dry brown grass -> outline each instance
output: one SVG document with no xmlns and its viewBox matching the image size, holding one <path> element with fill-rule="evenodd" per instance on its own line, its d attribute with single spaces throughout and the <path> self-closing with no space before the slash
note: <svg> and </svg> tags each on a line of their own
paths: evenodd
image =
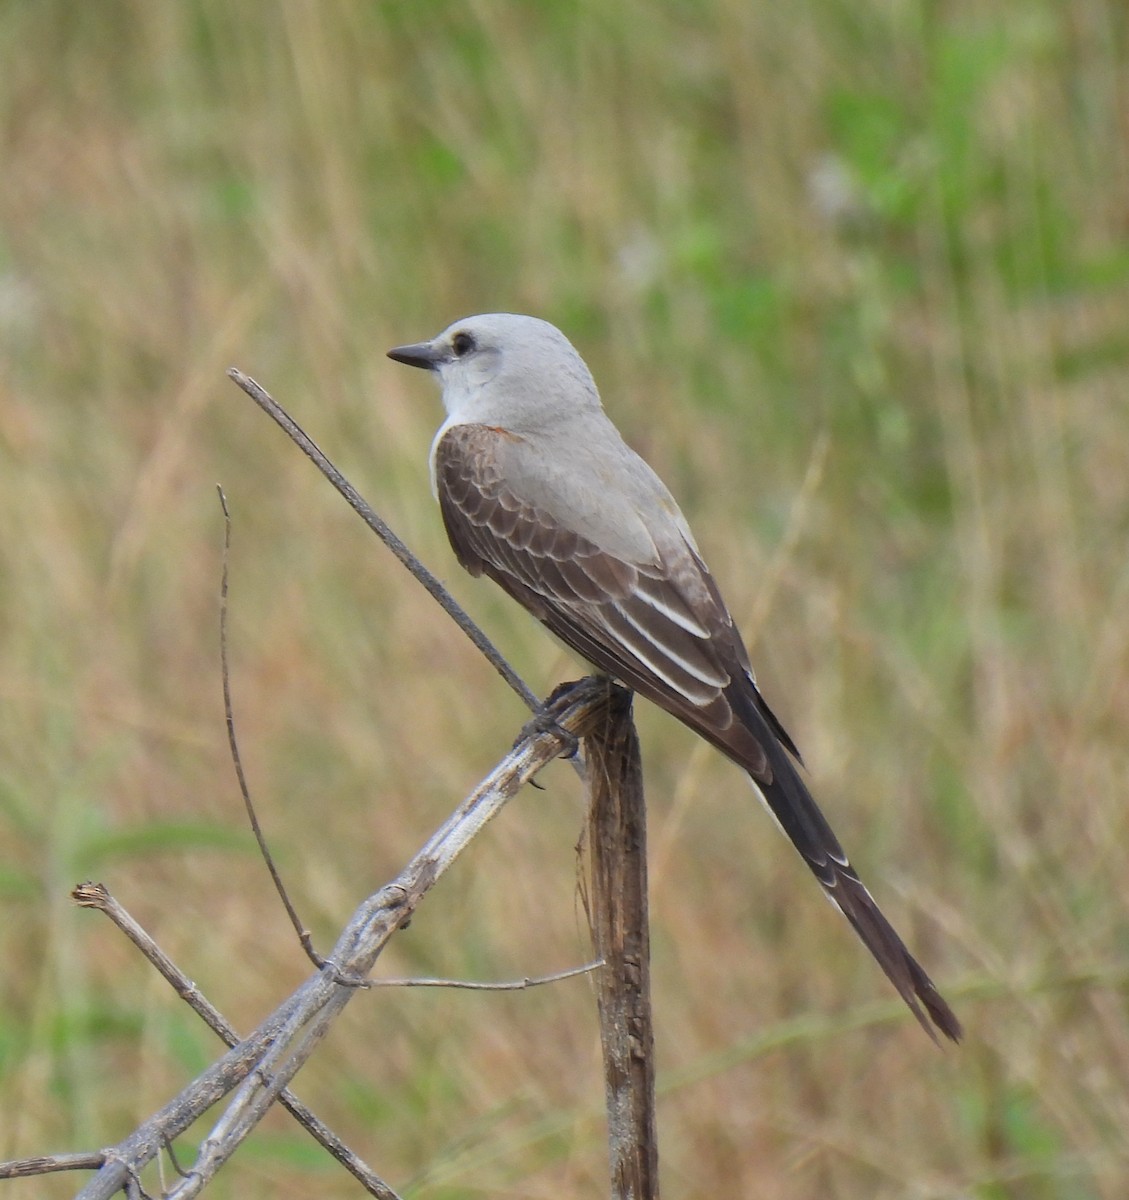
<svg viewBox="0 0 1129 1200">
<path fill-rule="evenodd" d="M 1129 885 L 1124 865 L 1129 768 L 1129 335 L 1125 15 L 1109 0 L 859 5 L 484 3 L 77 5 L 38 0 L 0 10 L 0 572 L 0 1157 L 112 1143 L 215 1053 L 213 1044 L 114 936 L 65 900 L 75 880 L 102 877 L 240 1027 L 261 1016 L 305 971 L 245 835 L 225 750 L 215 646 L 220 519 L 212 484 L 223 481 L 235 512 L 234 685 L 243 747 L 259 804 L 304 917 L 324 942 L 364 892 L 387 877 L 514 736 L 522 710 L 315 474 L 222 377 L 234 362 L 270 387 L 487 626 L 538 690 L 576 670 L 525 616 L 456 571 L 427 492 L 425 457 L 439 404 L 382 353 L 472 310 L 534 311 L 564 326 L 592 364 L 614 416 L 682 498 L 733 607 L 744 614 L 764 684 L 805 750 L 814 784 L 876 891 L 962 1014 L 969 1040 L 958 1052 L 934 1053 L 725 764 L 661 715 L 639 708 L 651 807 L 664 1182 L 669 1195 L 1121 1198 L 1129 1171 Z M 594 1003 L 583 981 L 521 995 L 383 993 L 357 1002 L 296 1089 L 389 1177 L 430 1196 L 598 1194 L 605 1176 Z M 398 941 L 388 970 L 486 978 L 534 974 L 583 960 L 587 946 L 574 892 L 580 797 L 564 768 L 506 814 Z M 230 1167 L 217 1195 L 344 1196 L 356 1193 L 280 1116 Z M 12 1196 L 65 1196 L 74 1181 L 6 1185 Z"/>
</svg>

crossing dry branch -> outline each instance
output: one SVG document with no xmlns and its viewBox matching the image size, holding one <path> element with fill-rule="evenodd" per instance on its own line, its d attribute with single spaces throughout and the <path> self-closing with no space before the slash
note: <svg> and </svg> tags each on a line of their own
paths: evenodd
<svg viewBox="0 0 1129 1200">
<path fill-rule="evenodd" d="M 592 769 L 593 867 L 591 912 L 598 951 L 609 958 L 601 968 L 600 1007 L 607 1076 L 613 1169 L 626 1183 L 617 1195 L 642 1197 L 656 1194 L 638 1183 L 653 1178 L 653 1066 L 649 1061 L 651 1040 L 646 995 L 646 932 L 630 927 L 639 917 L 646 872 L 636 856 L 646 849 L 639 825 L 642 797 L 629 694 L 602 678 L 588 678 L 558 691 L 545 706 L 546 719 L 527 729 L 518 743 L 460 805 L 395 878 L 360 905 L 339 938 L 323 969 L 313 974 L 252 1033 L 240 1041 L 118 1145 L 97 1152 L 0 1164 L 0 1178 L 101 1165 L 79 1195 L 82 1200 L 105 1200 L 123 1190 L 137 1189 L 143 1169 L 184 1131 L 225 1096 L 231 1097 L 196 1156 L 166 1196 L 176 1200 L 198 1195 L 273 1105 L 367 976 L 390 937 L 405 924 L 433 884 L 513 795 L 561 751 L 569 736 L 585 739 Z M 375 1175 L 354 1171 L 370 1193 L 390 1199 L 396 1194 Z M 615 864 L 621 854 L 634 863 L 635 881 L 624 883 Z M 78 899 L 89 906 L 102 907 L 94 885 L 82 885 Z M 169 979 L 171 964 L 157 965 Z"/>
</svg>

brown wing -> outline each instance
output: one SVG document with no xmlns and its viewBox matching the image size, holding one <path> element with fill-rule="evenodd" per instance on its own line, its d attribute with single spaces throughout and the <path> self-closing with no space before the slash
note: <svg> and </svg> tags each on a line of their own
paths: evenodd
<svg viewBox="0 0 1129 1200">
<path fill-rule="evenodd" d="M 918 1000 L 947 1037 L 959 1038 L 959 1023 L 863 886 L 788 755 L 799 753 L 757 690 L 739 636 L 710 574 L 693 548 L 682 539 L 647 561 L 629 562 L 610 554 L 528 497 L 516 495 L 507 480 L 506 457 L 522 450 L 516 434 L 480 425 L 458 425 L 445 432 L 435 450 L 436 483 L 445 527 L 459 563 L 473 575 L 487 574 L 581 656 L 685 722 L 748 772 L 763 800 L 835 904 L 842 910 L 930 1036 L 934 1036 Z"/>
<path fill-rule="evenodd" d="M 446 432 L 435 452 L 436 478 L 444 523 L 459 562 L 472 574 L 486 573 L 584 658 L 680 717 L 704 724 L 718 739 L 728 733 L 736 744 L 722 747 L 762 773 L 766 766 L 764 752 L 735 721 L 726 693 L 734 678 L 744 675 L 736 632 L 711 578 L 688 546 L 675 563 L 659 559 L 632 563 L 613 556 L 527 498 L 515 495 L 505 477 L 504 460 L 515 436 L 478 425 L 459 425 Z"/>
</svg>

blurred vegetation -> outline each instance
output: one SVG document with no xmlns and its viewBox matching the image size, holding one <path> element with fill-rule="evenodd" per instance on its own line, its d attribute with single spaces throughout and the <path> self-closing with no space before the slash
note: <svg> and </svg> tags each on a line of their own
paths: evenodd
<svg viewBox="0 0 1129 1200">
<path fill-rule="evenodd" d="M 441 411 L 426 382 L 382 355 L 471 311 L 528 310 L 562 325 L 591 363 L 613 417 L 679 494 L 751 645 L 766 692 L 804 749 L 814 785 L 876 893 L 961 1013 L 969 1034 L 961 1050 L 935 1053 L 749 797 L 737 772 L 664 717 L 639 705 L 651 813 L 663 1177 L 672 1195 L 1120 1199 L 1129 1173 L 1129 805 L 1129 91 L 1126 9 L 1112 0 L 811 0 L 297 3 L 7 1 L 0 9 L 0 905 L 0 1157 L 114 1143 L 217 1053 L 208 1035 L 108 926 L 67 902 L 76 880 L 102 878 L 240 1028 L 257 1021 L 307 970 L 250 847 L 225 747 L 216 646 L 221 480 L 234 510 L 233 681 L 242 747 L 263 817 L 303 916 L 324 946 L 360 896 L 387 878 L 514 737 L 522 708 L 309 466 L 222 375 L 234 363 L 268 386 L 468 605 L 539 691 L 578 670 L 531 621 L 454 566 L 426 482 L 426 451 Z M 296 1089 L 392 1182 L 426 1196 L 600 1194 L 605 1173 L 594 1000 L 583 981 L 520 995 L 388 991 L 358 999 Z M 395 943 L 386 971 L 513 979 L 583 962 L 588 950 L 575 888 L 580 795 L 561 767 L 508 811 Z M 280 1114 L 232 1162 L 216 1196 L 354 1196 L 358 1190 Z M 6 1184 L 11 1197 L 71 1195 L 74 1179 Z"/>
</svg>

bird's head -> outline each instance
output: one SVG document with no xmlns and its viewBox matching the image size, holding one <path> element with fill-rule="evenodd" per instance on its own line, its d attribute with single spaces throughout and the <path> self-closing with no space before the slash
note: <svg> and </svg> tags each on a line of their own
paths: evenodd
<svg viewBox="0 0 1129 1200">
<path fill-rule="evenodd" d="M 457 421 L 491 424 L 515 430 L 543 424 L 577 412 L 599 410 L 600 402 L 589 370 L 569 340 L 555 326 L 535 317 L 504 313 L 478 315 L 456 321 L 430 341 L 397 347 L 386 352 L 393 360 L 434 372 L 441 384 L 446 412 Z"/>
</svg>

